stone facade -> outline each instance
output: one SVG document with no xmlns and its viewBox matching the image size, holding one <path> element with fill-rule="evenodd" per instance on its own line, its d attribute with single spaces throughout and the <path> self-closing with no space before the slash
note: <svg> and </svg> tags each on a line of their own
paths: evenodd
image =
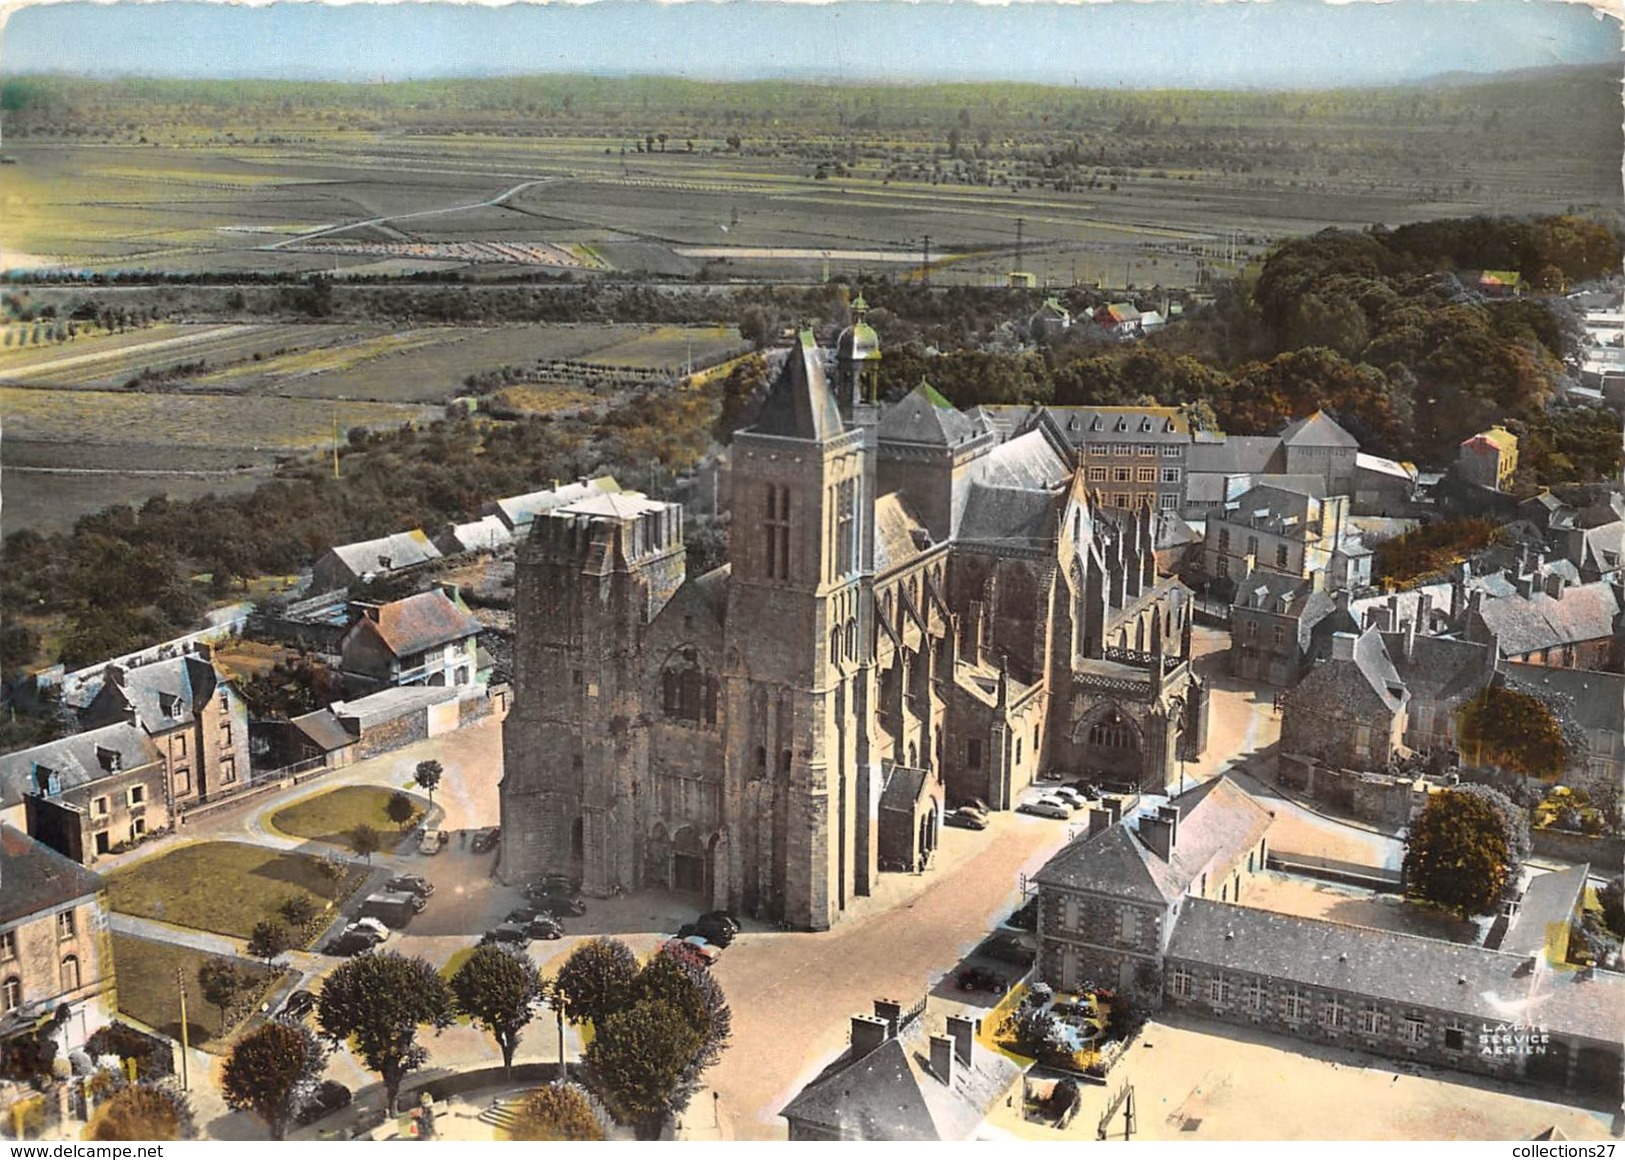
<svg viewBox="0 0 1625 1160">
<path fill-rule="evenodd" d="M 1297 687 L 1283 695 L 1281 751 L 1310 756 L 1329 764 L 1361 768 L 1383 768 L 1394 758 L 1405 732 L 1409 695 L 1387 654 L 1379 630 L 1373 627 L 1357 637 L 1349 633 L 1334 634 L 1332 658 L 1318 663 Z"/>
<path fill-rule="evenodd" d="M 1166 785 L 1181 755 L 1201 752 L 1207 694 L 1189 666 L 1190 591 L 1156 573 L 1151 511 L 1114 512 L 1093 501 L 1054 422 L 1040 413 L 1016 431 L 956 410 L 926 385 L 887 408 L 873 403 L 871 346 L 846 342 L 834 392 L 811 334 L 802 335 L 764 402 L 758 423 L 736 434 L 730 453 L 730 563 L 699 578 L 686 575 L 682 507 L 629 493 L 586 498 L 540 514 L 517 549 L 514 699 L 504 729 L 502 877 L 516 883 L 546 872 L 577 875 L 588 894 L 656 885 L 698 895 L 707 904 L 821 930 L 876 884 L 888 809 L 881 808 L 888 769 L 924 770 L 924 783 L 908 804 L 910 851 L 931 849 L 943 806 L 972 798 L 1010 809 L 1044 768 L 1110 772 L 1133 785 Z"/>
</svg>

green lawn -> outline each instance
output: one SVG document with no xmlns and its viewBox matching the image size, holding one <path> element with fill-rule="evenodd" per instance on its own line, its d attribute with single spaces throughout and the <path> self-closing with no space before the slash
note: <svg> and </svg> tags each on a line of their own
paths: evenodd
<svg viewBox="0 0 1625 1160">
<path fill-rule="evenodd" d="M 192 1046 L 204 1046 L 212 1050 L 222 1045 L 236 1025 L 220 1028 L 220 1010 L 203 999 L 198 981 L 198 967 L 214 956 L 192 948 L 115 933 L 111 937 L 117 972 L 117 991 L 119 1011 L 178 1041 L 180 1036 L 180 1001 L 177 989 L 177 970 L 186 985 L 188 1034 Z M 274 982 L 275 973 L 255 962 L 238 959 L 239 966 L 251 974 L 255 981 L 253 995 L 246 993 L 239 999 L 236 1012 L 244 1014 L 258 1006 L 260 994 Z"/>
<path fill-rule="evenodd" d="M 140 862 L 107 877 L 110 905 L 117 911 L 247 940 L 257 922 L 275 916 L 276 908 L 292 894 L 307 895 L 321 911 L 330 902 L 339 902 L 361 883 L 363 872 L 354 870 L 336 880 L 323 873 L 316 856 L 276 851 L 247 844 L 221 841 L 182 846 L 162 856 Z"/>
<path fill-rule="evenodd" d="M 387 849 L 390 836 L 398 833 L 399 827 L 387 817 L 386 804 L 395 791 L 380 786 L 348 786 L 337 788 L 291 805 L 271 815 L 270 824 L 287 835 L 349 847 L 348 833 L 363 822 L 374 827 L 385 837 Z M 427 805 L 424 799 L 413 796 L 413 803 L 420 818 Z"/>
</svg>

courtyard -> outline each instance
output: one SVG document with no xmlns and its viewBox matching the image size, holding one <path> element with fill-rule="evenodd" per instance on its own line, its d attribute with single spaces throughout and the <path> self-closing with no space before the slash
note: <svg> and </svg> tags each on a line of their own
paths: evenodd
<svg viewBox="0 0 1625 1160">
<path fill-rule="evenodd" d="M 1480 943 L 1484 932 L 1477 922 L 1462 920 L 1444 911 L 1404 900 L 1398 896 L 1266 870 L 1252 878 L 1238 900 L 1242 905 L 1275 912 L 1469 944 Z"/>
</svg>

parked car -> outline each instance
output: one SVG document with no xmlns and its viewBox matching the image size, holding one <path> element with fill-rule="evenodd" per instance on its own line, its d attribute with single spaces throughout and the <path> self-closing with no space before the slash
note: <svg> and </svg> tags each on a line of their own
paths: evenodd
<svg viewBox="0 0 1625 1160">
<path fill-rule="evenodd" d="M 513 923 L 504 923 L 486 932 L 481 940 L 481 944 L 501 944 L 512 945 L 522 949 L 528 945 L 531 939 L 526 927 Z"/>
<path fill-rule="evenodd" d="M 1051 792 L 1047 792 L 1037 800 L 1048 804 L 1058 806 L 1066 811 L 1068 817 L 1078 807 L 1072 802 Z"/>
<path fill-rule="evenodd" d="M 470 844 L 471 850 L 475 853 L 482 853 L 494 850 L 500 839 L 500 827 L 493 827 L 480 830 L 475 833 Z"/>
<path fill-rule="evenodd" d="M 1069 786 L 1059 786 L 1051 789 L 1046 796 L 1057 798 L 1075 809 L 1087 807 L 1090 803 L 1090 798 Z"/>
<path fill-rule="evenodd" d="M 1001 994 L 1007 989 L 1003 977 L 988 969 L 977 967 L 968 967 L 959 971 L 955 978 L 956 983 L 960 989 L 975 992 L 987 992 Z"/>
<path fill-rule="evenodd" d="M 578 916 L 586 913 L 586 902 L 575 894 L 568 885 L 552 878 L 528 885 L 523 892 L 526 900 L 556 915 L 565 916 Z"/>
<path fill-rule="evenodd" d="M 391 928 L 398 929 L 407 925 L 415 915 L 425 909 L 426 901 L 421 897 L 413 893 L 384 891 L 372 894 L 365 898 L 358 912 L 362 920 L 375 919 Z"/>
<path fill-rule="evenodd" d="M 434 892 L 434 885 L 422 876 L 411 874 L 394 876 L 385 883 L 385 887 L 388 891 L 414 894 L 421 898 L 428 899 Z"/>
<path fill-rule="evenodd" d="M 525 924 L 524 929 L 531 939 L 555 940 L 562 938 L 565 933 L 562 923 L 550 915 L 544 914 L 534 917 Z"/>
<path fill-rule="evenodd" d="M 692 955 L 700 959 L 703 964 L 709 967 L 720 958 L 721 950 L 698 936 L 681 937 L 676 936 L 667 940 L 662 949 L 678 953 Z"/>
<path fill-rule="evenodd" d="M 363 932 L 355 928 L 347 928 L 332 939 L 323 948 L 323 953 L 334 956 L 347 957 L 372 950 L 379 940 L 371 931 Z"/>
<path fill-rule="evenodd" d="M 961 808 L 949 811 L 944 815 L 943 824 L 952 827 L 979 831 L 987 829 L 990 823 L 987 817 L 974 811 Z"/>
<path fill-rule="evenodd" d="M 1062 819 L 1068 819 L 1071 815 L 1070 808 L 1052 800 L 1040 799 L 1021 803 L 1017 808 L 1017 812 L 1049 818 Z"/>
<path fill-rule="evenodd" d="M 283 1017 L 296 1020 L 304 1018 L 317 1004 L 317 999 L 314 994 L 306 990 L 295 990 L 283 1004 L 278 1014 Z"/>
<path fill-rule="evenodd" d="M 423 831 L 419 839 L 418 850 L 420 854 L 430 855 L 439 853 L 449 840 L 449 835 L 442 830 L 430 828 Z"/>
<path fill-rule="evenodd" d="M 387 940 L 391 933 L 390 928 L 380 919 L 368 916 L 358 918 L 349 924 L 345 929 L 351 929 L 370 932 L 374 934 L 379 942 Z"/>
<path fill-rule="evenodd" d="M 710 911 L 701 915 L 692 923 L 684 924 L 677 934 L 679 938 L 698 936 L 720 948 L 728 947 L 740 930 L 737 920 L 727 911 Z"/>
</svg>

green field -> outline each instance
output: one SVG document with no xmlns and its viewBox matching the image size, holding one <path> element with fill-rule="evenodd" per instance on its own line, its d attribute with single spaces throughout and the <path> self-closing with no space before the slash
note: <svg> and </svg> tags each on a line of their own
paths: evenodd
<svg viewBox="0 0 1625 1160">
<path fill-rule="evenodd" d="M 111 937 L 117 973 L 118 1011 L 178 1041 L 181 1023 L 177 976 L 185 983 L 187 995 L 186 1020 L 191 1046 L 218 1052 L 234 1028 L 220 1026 L 220 1010 L 203 999 L 198 982 L 198 967 L 216 956 L 184 946 L 115 933 Z M 254 961 L 238 959 L 236 964 L 253 978 L 255 990 L 262 990 L 273 983 L 277 973 Z M 246 994 L 238 1011 L 258 1005 L 246 1001 Z"/>
<path fill-rule="evenodd" d="M 310 897 L 319 910 L 342 899 L 361 882 L 358 871 L 336 881 L 319 871 L 317 858 L 302 853 L 281 852 L 242 843 L 211 841 L 178 847 L 169 852 L 114 872 L 106 878 L 110 902 L 115 911 L 247 940 L 256 923 L 273 916 L 278 905 L 295 893 Z"/>
<path fill-rule="evenodd" d="M 387 817 L 386 806 L 394 791 L 374 786 L 346 786 L 315 795 L 276 812 L 270 819 L 271 826 L 287 835 L 348 847 L 348 834 L 360 824 L 370 825 L 384 836 L 387 847 L 391 835 L 397 835 L 401 829 Z M 413 801 L 419 817 L 425 811 L 427 802 L 414 796 Z"/>
</svg>

